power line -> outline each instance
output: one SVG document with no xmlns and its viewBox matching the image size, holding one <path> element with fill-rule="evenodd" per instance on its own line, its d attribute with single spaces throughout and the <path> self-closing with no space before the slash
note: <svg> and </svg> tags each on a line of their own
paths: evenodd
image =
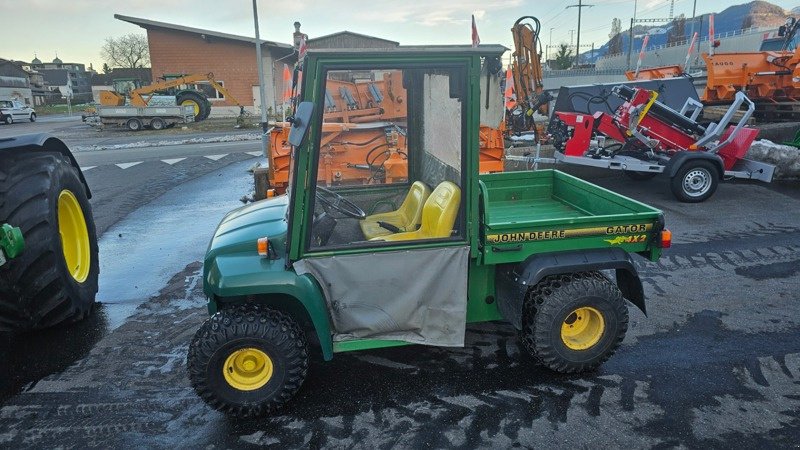
<svg viewBox="0 0 800 450">
<path fill-rule="evenodd" d="M 585 6 L 589 8 L 595 5 L 587 5 L 582 3 L 582 0 L 578 0 L 578 5 L 568 5 L 565 9 L 573 8 L 573 7 L 578 9 L 577 37 L 576 46 L 579 50 L 580 46 L 580 35 L 582 10 Z M 580 53 L 578 50 L 576 53 L 576 58 L 575 65 L 578 66 L 580 65 Z"/>
</svg>

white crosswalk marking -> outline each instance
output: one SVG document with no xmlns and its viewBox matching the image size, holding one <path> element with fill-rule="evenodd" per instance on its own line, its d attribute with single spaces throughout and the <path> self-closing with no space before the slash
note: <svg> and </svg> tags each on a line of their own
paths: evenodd
<svg viewBox="0 0 800 450">
<path fill-rule="evenodd" d="M 215 155 L 204 155 L 204 157 L 210 159 L 214 161 L 217 161 L 222 158 L 228 155 L 229 154 L 217 154 Z"/>
<path fill-rule="evenodd" d="M 85 172 L 97 167 L 98 166 L 88 166 L 84 167 L 80 167 L 81 171 Z"/>
<path fill-rule="evenodd" d="M 121 169 L 126 169 L 137 165 L 142 163 L 142 161 L 138 161 L 136 162 L 121 163 L 115 164 L 115 165 Z"/>
<path fill-rule="evenodd" d="M 167 159 L 161 160 L 161 161 L 170 165 L 173 165 L 177 163 L 186 159 L 185 157 L 181 158 Z"/>
<path fill-rule="evenodd" d="M 246 154 L 254 156 L 263 156 L 263 152 L 261 151 L 253 151 L 251 152 L 246 152 Z"/>
</svg>

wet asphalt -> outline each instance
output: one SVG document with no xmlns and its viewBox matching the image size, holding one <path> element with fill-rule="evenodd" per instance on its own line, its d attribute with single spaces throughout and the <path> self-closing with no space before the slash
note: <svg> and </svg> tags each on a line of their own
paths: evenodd
<svg viewBox="0 0 800 450">
<path fill-rule="evenodd" d="M 87 172 L 88 183 L 99 186 L 118 184 L 146 192 L 142 182 L 158 187 L 143 197 L 118 195 L 96 198 L 95 212 L 103 221 L 101 277 L 118 274 L 101 287 L 96 315 L 82 323 L 0 341 L 0 389 L 0 447 L 129 448 L 244 448 L 262 446 L 278 448 L 418 448 L 595 447 L 774 448 L 797 447 L 800 439 L 800 189 L 796 183 L 775 184 L 725 183 L 710 201 L 697 206 L 673 201 L 664 179 L 633 183 L 618 174 L 587 171 L 577 173 L 589 180 L 663 209 L 676 243 L 657 264 L 637 260 L 648 300 L 648 318 L 632 307 L 628 334 L 618 353 L 595 373 L 576 376 L 556 375 L 531 362 L 510 325 L 493 323 L 469 326 L 464 349 L 446 349 L 415 346 L 337 355 L 331 363 L 313 359 L 306 383 L 286 408 L 271 417 L 249 420 L 230 419 L 208 408 L 190 389 L 185 372 L 185 356 L 191 336 L 206 317 L 200 277 L 203 243 L 227 207 L 235 207 L 246 186 L 248 158 L 232 155 L 213 164 L 187 159 L 185 168 L 145 166 L 141 174 L 100 168 Z"/>
</svg>

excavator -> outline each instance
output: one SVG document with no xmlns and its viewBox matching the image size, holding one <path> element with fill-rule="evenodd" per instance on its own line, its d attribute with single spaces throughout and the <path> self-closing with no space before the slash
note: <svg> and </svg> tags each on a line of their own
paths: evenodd
<svg viewBox="0 0 800 450">
<path fill-rule="evenodd" d="M 100 91 L 100 104 L 104 106 L 124 106 L 128 100 L 131 106 L 145 107 L 149 105 L 154 96 L 164 91 L 173 90 L 177 105 L 194 107 L 195 121 L 205 120 L 211 112 L 211 104 L 203 93 L 194 89 L 185 88 L 182 86 L 200 83 L 208 83 L 230 101 L 240 107 L 240 116 L 244 114 L 244 106 L 221 84 L 215 80 L 213 73 L 197 74 L 165 76 L 159 81 L 146 86 L 142 86 L 140 80 L 129 78 L 114 80 L 114 91 Z"/>
<path fill-rule="evenodd" d="M 535 16 L 523 16 L 518 19 L 511 28 L 515 49 L 512 55 L 511 70 L 513 79 L 514 91 L 516 96 L 515 103 L 507 116 L 507 129 L 516 134 L 533 131 L 537 141 L 544 136 L 543 131 L 544 127 L 535 123 L 533 118 L 536 111 L 547 117 L 549 110 L 549 104 L 553 99 L 552 94 L 543 90 L 543 73 L 541 64 L 542 48 L 540 39 L 541 23 Z"/>
<path fill-rule="evenodd" d="M 381 79 L 372 80 L 338 79 L 334 73 L 326 83 L 324 122 L 320 144 L 326 149 L 324 164 L 318 174 L 319 180 L 329 185 L 345 183 L 349 184 L 382 183 L 403 179 L 407 174 L 406 145 L 403 125 L 407 120 L 402 74 L 398 71 L 386 71 Z M 517 20 L 511 30 L 514 38 L 515 50 L 512 57 L 513 86 L 517 96 L 514 106 L 506 113 L 506 120 L 496 123 L 482 123 L 479 129 L 479 166 L 482 173 L 500 172 L 504 170 L 505 138 L 510 134 L 533 132 L 537 140 L 544 136 L 544 127 L 534 122 L 533 117 L 536 111 L 546 115 L 552 96 L 543 90 L 541 61 L 542 49 L 539 34 L 541 27 L 539 20 L 531 16 L 524 16 Z M 288 138 L 291 127 L 285 122 L 275 123 L 270 135 L 268 185 L 277 194 L 284 192 L 289 181 L 290 149 Z M 500 61 L 484 61 L 485 92 L 500 88 L 491 83 L 503 72 Z"/>
</svg>

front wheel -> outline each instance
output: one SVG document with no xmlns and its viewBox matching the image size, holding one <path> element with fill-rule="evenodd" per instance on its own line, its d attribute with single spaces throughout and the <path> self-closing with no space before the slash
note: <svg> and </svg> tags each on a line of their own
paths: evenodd
<svg viewBox="0 0 800 450">
<path fill-rule="evenodd" d="M 142 129 L 142 123 L 139 119 L 135 118 L 134 118 L 127 120 L 126 127 L 131 131 L 138 131 Z"/>
<path fill-rule="evenodd" d="M 672 179 L 670 185 L 673 194 L 680 202 L 695 203 L 704 201 L 712 196 L 716 190 L 719 183 L 719 173 L 717 168 L 711 161 L 703 160 L 689 161 L 684 163 Z"/>
<path fill-rule="evenodd" d="M 36 115 L 35 113 L 31 113 L 30 117 L 29 118 L 30 122 L 35 122 L 36 120 Z"/>
<path fill-rule="evenodd" d="M 563 373 L 578 373 L 595 369 L 612 356 L 624 338 L 628 322 L 628 310 L 620 290 L 599 272 L 586 272 L 581 273 L 546 277 L 530 290 L 524 304 L 522 338 L 525 349 L 542 364 L 552 370 Z"/>
<path fill-rule="evenodd" d="M 278 311 L 253 305 L 244 305 L 218 312 L 207 320 L 196 333 L 189 349 L 188 358 L 189 379 L 197 394 L 210 406 L 232 416 L 249 417 L 268 414 L 282 406 L 298 391 L 306 376 L 308 364 L 308 346 L 304 332 L 292 318 Z"/>
</svg>

